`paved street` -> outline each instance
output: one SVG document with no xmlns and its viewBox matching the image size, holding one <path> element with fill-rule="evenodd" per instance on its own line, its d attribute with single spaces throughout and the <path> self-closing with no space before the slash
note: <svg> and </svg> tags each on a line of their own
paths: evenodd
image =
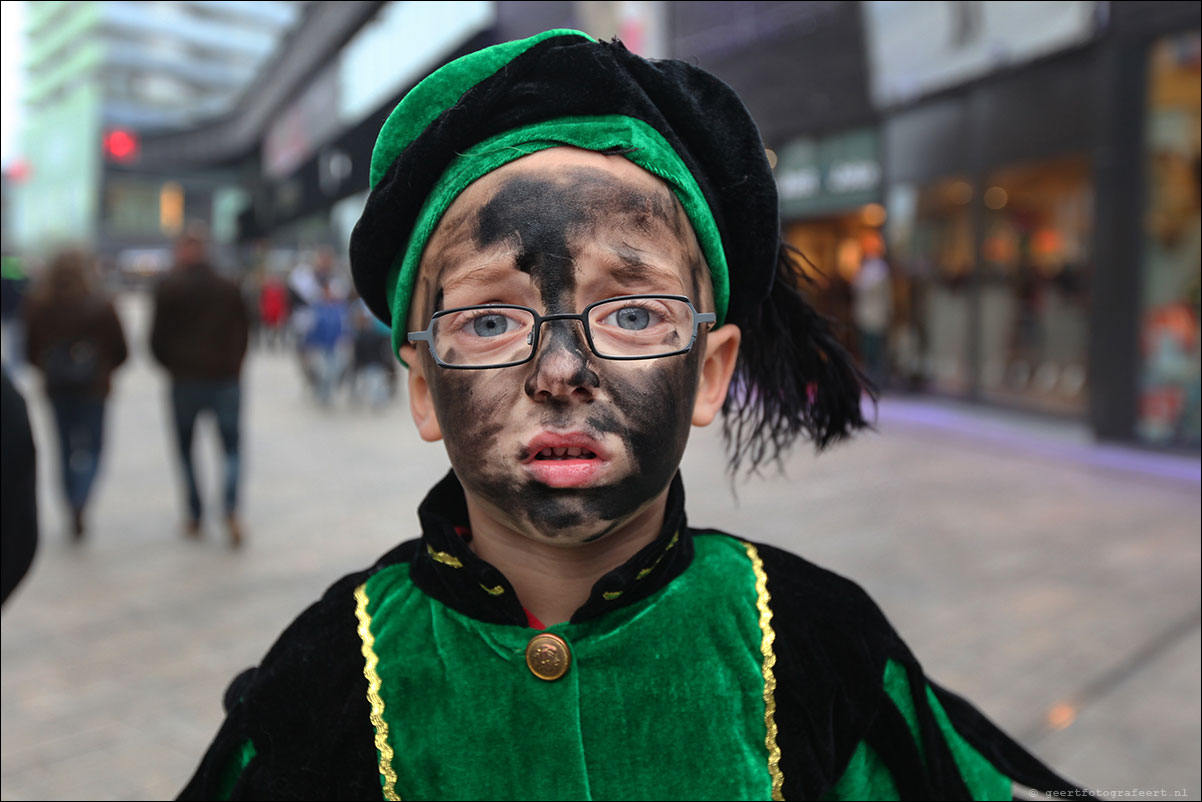
<svg viewBox="0 0 1202 802">
<path fill-rule="evenodd" d="M 964 695 L 1058 770 L 1101 796 L 1131 798 L 1154 791 L 1198 800 L 1202 787 L 1200 766 L 1200 515 L 1198 462 L 1091 446 L 1076 429 L 1009 416 L 893 399 L 882 406 L 879 431 L 816 459 L 803 449 L 788 462 L 787 476 L 740 484 L 733 498 L 716 429 L 697 433 L 684 466 L 691 520 L 784 546 L 862 583 L 882 606 L 934 678 Z M 255 351 L 249 362 L 245 393 L 245 516 L 248 542 L 240 552 L 229 549 L 215 520 L 198 543 L 183 539 L 175 470 L 168 447 L 163 381 L 144 351 L 145 302 L 138 296 L 123 299 L 122 310 L 135 354 L 119 376 L 110 407 L 107 450 L 86 543 L 71 546 L 57 493 L 47 407 L 27 375 L 23 381 L 40 451 L 42 538 L 34 567 L 2 612 L 2 798 L 154 799 L 174 796 L 186 782 L 221 720 L 221 692 L 235 672 L 256 662 L 282 628 L 330 583 L 416 533 L 415 505 L 448 465 L 440 446 L 419 442 L 403 403 L 377 413 L 346 403 L 324 411 L 304 396 L 292 357 Z M 215 431 L 202 426 L 201 460 L 209 503 L 216 505 L 218 465 Z"/>
</svg>

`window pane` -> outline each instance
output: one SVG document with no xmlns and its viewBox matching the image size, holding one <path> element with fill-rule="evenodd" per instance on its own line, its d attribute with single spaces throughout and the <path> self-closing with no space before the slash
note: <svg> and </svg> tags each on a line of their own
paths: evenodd
<svg viewBox="0 0 1202 802">
<path fill-rule="evenodd" d="M 971 387 L 969 352 L 972 301 L 970 279 L 974 264 L 974 248 L 971 206 L 975 189 L 965 176 L 950 176 L 921 187 L 902 185 L 892 188 L 890 199 L 890 259 L 900 274 L 894 304 L 899 316 L 891 345 L 901 375 L 911 385 L 954 394 L 967 394 Z"/>
<path fill-rule="evenodd" d="M 1089 249 L 1092 233 L 1092 184 L 1088 159 L 1082 154 L 1006 167 L 989 175 L 983 193 L 985 217 L 980 280 L 979 342 L 980 388 L 986 398 L 1057 412 L 1084 413 L 1088 401 L 1087 382 L 1088 300 L 1091 266 Z"/>
<path fill-rule="evenodd" d="M 1146 206 L 1144 212 L 1143 272 L 1141 347 L 1143 358 L 1137 431 L 1144 441 L 1161 444 L 1200 444 L 1200 378 L 1199 329 L 1200 259 L 1202 251 L 1199 174 L 1200 103 L 1199 32 L 1158 40 L 1149 51 L 1149 102 L 1145 133 Z"/>
</svg>

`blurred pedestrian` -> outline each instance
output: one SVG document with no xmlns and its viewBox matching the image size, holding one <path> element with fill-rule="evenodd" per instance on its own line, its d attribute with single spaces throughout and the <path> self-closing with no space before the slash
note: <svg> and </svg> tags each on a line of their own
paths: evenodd
<svg viewBox="0 0 1202 802">
<path fill-rule="evenodd" d="M 867 238 L 864 250 L 865 257 L 853 282 L 853 315 L 857 329 L 860 354 L 865 373 L 876 388 L 881 389 L 885 387 L 889 379 L 888 334 L 892 316 L 892 294 L 890 272 L 883 255 L 883 247 L 879 235 L 874 234 Z"/>
<path fill-rule="evenodd" d="M 346 320 L 347 314 L 347 305 L 345 300 L 337 296 L 329 281 L 321 283 L 320 295 L 317 301 L 311 305 L 312 317 L 311 326 L 304 341 L 305 351 L 315 383 L 314 388 L 317 400 L 323 406 L 329 406 L 332 402 L 334 393 L 345 371 L 346 361 L 343 347 L 348 331 Z"/>
<path fill-rule="evenodd" d="M 57 253 L 29 298 L 25 315 L 27 330 L 26 352 L 29 362 L 41 372 L 55 416 L 63 490 L 70 512 L 73 538 L 80 540 L 85 532 L 86 509 L 99 468 L 102 451 L 106 402 L 111 389 L 111 373 L 128 358 L 127 341 L 112 301 L 97 289 L 95 271 L 88 255 L 75 250 Z"/>
<path fill-rule="evenodd" d="M 0 374 L 0 399 L 0 424 L 2 428 L 3 448 L 0 452 L 0 564 L 1 604 L 5 602 L 31 566 L 36 550 L 38 534 L 36 487 L 36 451 L 25 402 L 14 386 L 5 367 Z"/>
<path fill-rule="evenodd" d="M 255 265 L 241 277 L 240 286 L 247 317 L 250 343 L 260 347 L 263 343 L 263 328 L 260 307 L 260 302 L 265 275 L 265 268 L 261 265 Z"/>
<path fill-rule="evenodd" d="M 201 534 L 203 508 L 192 453 L 193 436 L 197 420 L 204 411 L 214 415 L 224 454 L 224 479 L 223 510 L 231 545 L 240 546 L 243 535 L 238 513 L 241 454 L 240 450 L 241 370 L 247 349 L 249 329 L 246 310 L 238 285 L 216 273 L 208 259 L 206 233 L 202 227 L 191 225 L 176 244 L 174 269 L 157 285 L 154 294 L 154 315 L 149 346 L 155 358 L 171 376 L 171 408 L 174 433 L 186 492 L 187 516 L 184 533 L 195 538 Z"/>
<path fill-rule="evenodd" d="M 391 350 L 391 329 L 371 313 L 362 299 L 358 298 L 351 306 L 352 327 L 354 334 L 351 373 L 351 388 L 352 398 L 366 401 L 372 408 L 379 409 L 395 394 L 397 381 L 396 359 Z"/>
<path fill-rule="evenodd" d="M 345 303 L 350 290 L 345 280 L 337 275 L 335 253 L 329 246 L 320 246 L 298 264 L 292 271 L 289 278 L 289 302 L 292 310 L 291 323 L 297 346 L 297 355 L 306 387 L 320 397 L 322 390 L 318 366 L 331 357 L 317 353 L 318 343 L 330 331 L 330 310 L 327 309 L 327 319 L 322 333 L 317 334 L 313 331 L 317 323 L 317 306 L 329 302 Z"/>
<path fill-rule="evenodd" d="M 287 288 L 279 276 L 268 274 L 263 280 L 258 301 L 261 328 L 262 342 L 266 347 L 273 350 L 279 347 L 285 340 L 289 313 Z"/>
</svg>

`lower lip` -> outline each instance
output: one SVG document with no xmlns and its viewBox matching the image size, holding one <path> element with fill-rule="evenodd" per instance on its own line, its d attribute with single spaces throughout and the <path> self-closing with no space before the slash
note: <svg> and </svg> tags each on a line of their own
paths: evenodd
<svg viewBox="0 0 1202 802">
<path fill-rule="evenodd" d="M 580 487 L 589 484 L 603 468 L 603 460 L 596 458 L 591 459 L 560 459 L 534 460 L 525 464 L 526 469 L 538 481 L 551 487 L 561 488 Z"/>
</svg>

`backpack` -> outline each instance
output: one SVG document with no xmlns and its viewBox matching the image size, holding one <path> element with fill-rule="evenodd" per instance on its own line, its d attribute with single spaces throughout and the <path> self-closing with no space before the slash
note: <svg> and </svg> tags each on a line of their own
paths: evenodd
<svg viewBox="0 0 1202 802">
<path fill-rule="evenodd" d="M 82 392 L 90 388 L 101 377 L 100 353 L 95 344 L 83 339 L 57 343 L 47 349 L 43 361 L 43 369 L 47 386 L 55 391 Z"/>
</svg>

